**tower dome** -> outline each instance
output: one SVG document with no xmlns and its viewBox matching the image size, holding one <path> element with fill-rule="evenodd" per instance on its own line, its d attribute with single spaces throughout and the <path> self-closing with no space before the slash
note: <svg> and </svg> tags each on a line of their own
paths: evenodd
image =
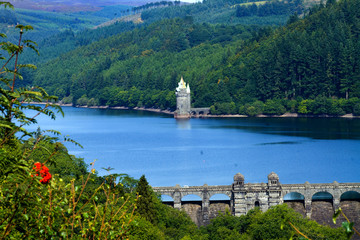
<svg viewBox="0 0 360 240">
<path fill-rule="evenodd" d="M 277 174 L 273 172 L 271 172 L 268 176 L 268 180 L 279 180 L 279 178 Z"/>
<path fill-rule="evenodd" d="M 281 183 L 279 183 L 279 178 L 277 174 L 273 172 L 271 172 L 268 176 L 268 182 L 269 186 L 277 186 Z"/>
<path fill-rule="evenodd" d="M 234 175 L 234 182 L 243 181 L 244 181 L 244 176 L 240 173 L 236 173 L 238 174 Z"/>
<path fill-rule="evenodd" d="M 238 174 L 234 175 L 234 181 L 232 185 L 233 187 L 233 189 L 237 189 L 241 188 L 245 186 L 244 183 L 244 176 L 240 173 L 236 173 Z"/>
</svg>

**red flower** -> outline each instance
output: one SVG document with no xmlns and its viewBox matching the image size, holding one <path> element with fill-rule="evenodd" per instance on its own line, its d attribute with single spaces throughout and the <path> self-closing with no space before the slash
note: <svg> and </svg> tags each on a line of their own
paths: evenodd
<svg viewBox="0 0 360 240">
<path fill-rule="evenodd" d="M 32 168 L 35 170 L 36 171 L 40 171 L 42 166 L 42 164 L 38 162 L 34 163 L 35 167 Z"/>
<path fill-rule="evenodd" d="M 34 165 L 36 166 L 32 168 L 35 170 L 36 174 L 36 176 L 40 176 L 39 175 L 43 178 L 39 181 L 43 184 L 44 184 L 48 183 L 51 179 L 52 177 L 50 173 L 49 174 L 49 169 L 44 165 L 38 162 L 37 161 Z"/>
</svg>

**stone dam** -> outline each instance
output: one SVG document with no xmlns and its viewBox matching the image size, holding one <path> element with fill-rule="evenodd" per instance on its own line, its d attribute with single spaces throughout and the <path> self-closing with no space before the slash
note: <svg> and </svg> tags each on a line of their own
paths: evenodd
<svg viewBox="0 0 360 240">
<path fill-rule="evenodd" d="M 235 216 L 243 215 L 253 208 L 258 207 L 263 211 L 265 211 L 272 206 L 285 203 L 304 216 L 316 221 L 321 224 L 328 225 L 332 227 L 338 227 L 345 219 L 339 218 L 336 225 L 332 222 L 332 218 L 334 211 L 341 207 L 343 211 L 350 220 L 355 223 L 354 225 L 358 230 L 360 227 L 360 183 L 339 183 L 335 181 L 331 183 L 313 184 L 306 182 L 303 184 L 281 184 L 278 175 L 273 172 L 268 175 L 268 183 L 245 183 L 245 179 L 243 175 L 239 173 L 234 176 L 232 185 L 212 186 L 205 185 L 201 186 L 187 186 L 181 187 L 177 185 L 174 187 L 153 187 L 154 191 L 162 195 L 170 196 L 174 201 L 163 202 L 177 209 L 184 210 L 198 226 L 209 224 L 211 219 L 215 218 L 219 213 L 227 210 Z M 181 199 L 189 195 L 195 195 L 201 198 L 197 201 L 186 201 Z M 228 200 L 211 200 L 216 195 L 221 195 Z"/>
</svg>

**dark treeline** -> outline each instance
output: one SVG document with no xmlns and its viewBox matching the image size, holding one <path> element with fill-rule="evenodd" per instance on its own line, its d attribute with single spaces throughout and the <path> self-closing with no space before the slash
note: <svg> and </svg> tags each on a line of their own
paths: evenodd
<svg viewBox="0 0 360 240">
<path fill-rule="evenodd" d="M 160 7 L 171 6 L 176 5 L 174 6 L 180 5 L 180 1 L 161 1 L 159 2 L 151 2 L 144 5 L 142 5 L 138 7 L 133 7 L 132 10 L 133 12 L 137 12 L 142 11 L 148 9 Z"/>
<path fill-rule="evenodd" d="M 285 14 L 290 15 L 294 13 L 301 14 L 303 13 L 303 6 L 301 1 L 297 0 L 293 1 L 280 1 L 266 2 L 265 4 L 259 5 L 255 4 L 255 3 L 248 5 L 241 5 L 237 6 L 236 11 L 236 16 L 239 17 L 254 16 L 259 16 L 263 17 L 264 16 L 279 15 L 283 15 Z"/>
<path fill-rule="evenodd" d="M 273 9 L 269 12 L 267 7 L 263 7 L 264 11 L 261 10 L 262 15 L 249 15 L 243 16 L 237 15 L 237 10 L 236 6 L 243 3 L 251 3 L 257 1 L 241 0 L 205 0 L 201 3 L 197 3 L 189 5 L 184 5 L 172 6 L 164 8 L 160 8 L 145 10 L 141 12 L 142 19 L 149 22 L 154 22 L 166 18 L 170 19 L 176 17 L 183 18 L 187 16 L 192 16 L 195 22 L 200 23 L 206 22 L 207 23 L 242 24 L 275 25 L 284 24 L 286 21 L 286 17 L 280 17 L 280 12 L 272 8 L 276 5 L 273 3 L 265 4 Z M 282 7 L 285 6 L 291 9 L 293 8 L 293 4 L 282 3 L 276 4 Z M 281 10 L 283 16 L 288 16 L 290 11 L 285 11 Z M 292 10 L 289 14 L 293 14 Z M 299 2 L 300 6 L 303 3 Z M 274 10 L 276 14 L 273 14 Z"/>
</svg>

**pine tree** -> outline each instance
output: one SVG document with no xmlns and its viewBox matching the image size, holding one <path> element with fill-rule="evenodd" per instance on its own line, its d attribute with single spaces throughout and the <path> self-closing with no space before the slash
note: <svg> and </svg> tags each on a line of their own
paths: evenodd
<svg viewBox="0 0 360 240">
<path fill-rule="evenodd" d="M 154 194 L 145 177 L 145 175 L 142 175 L 138 183 L 136 190 L 139 196 L 139 198 L 137 202 L 137 207 L 136 211 L 142 216 L 152 223 L 156 222 L 156 212 Z"/>
</svg>

